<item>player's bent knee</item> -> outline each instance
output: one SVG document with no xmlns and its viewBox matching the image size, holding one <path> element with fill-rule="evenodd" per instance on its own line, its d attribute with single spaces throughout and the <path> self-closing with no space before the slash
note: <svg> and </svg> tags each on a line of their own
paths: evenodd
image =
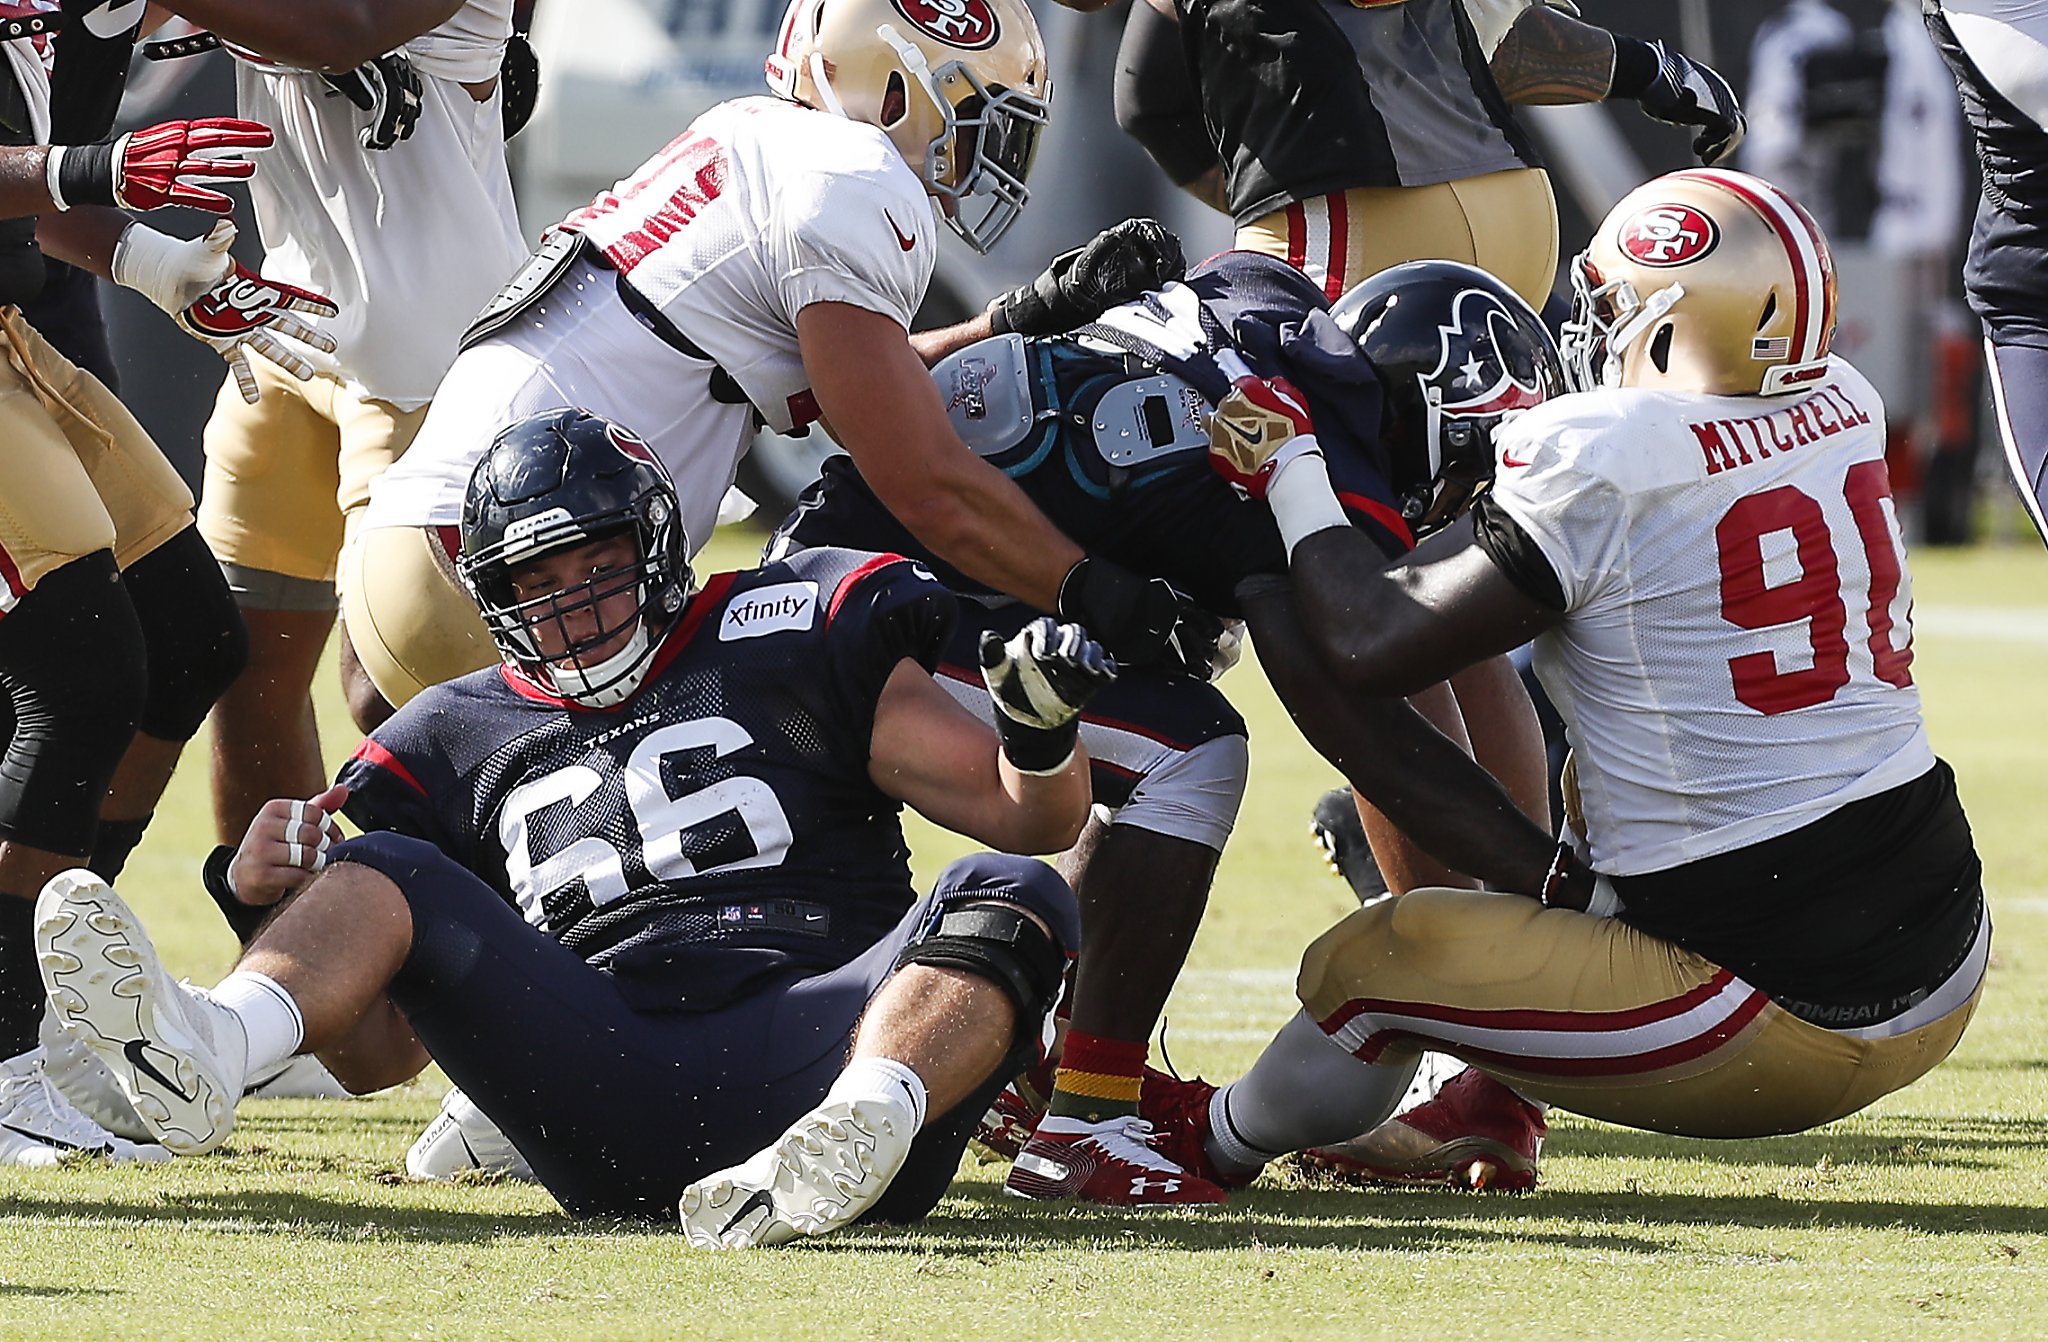
<svg viewBox="0 0 2048 1342">
<path fill-rule="evenodd" d="M 123 575 L 147 645 L 148 689 L 138 730 L 164 741 L 186 741 L 195 734 L 216 701 L 241 675 L 250 654 L 247 626 L 226 581 L 195 529 L 189 528 L 130 566 Z"/>
<path fill-rule="evenodd" d="M 1243 735 L 1228 735 L 1205 741 L 1168 758 L 1139 781 L 1127 802 L 1116 811 L 1113 823 L 1139 828 L 1198 843 L 1220 852 L 1228 841 L 1247 788 L 1249 764 L 1248 738 Z"/>
<path fill-rule="evenodd" d="M 477 877 L 429 842 L 387 831 L 374 831 L 338 844 L 329 855 L 330 868 L 349 863 L 375 871 L 391 882 L 408 903 L 416 906 L 432 898 L 434 892 L 453 884 L 458 886 L 481 885 Z"/>
<path fill-rule="evenodd" d="M 938 920 L 898 956 L 897 968 L 917 964 L 962 970 L 991 982 L 1009 997 L 1025 1021 L 1037 1020 L 1052 1008 L 1059 992 L 1069 955 L 1079 946 L 1079 913 L 1071 888 L 1050 867 L 1034 860 L 995 854 L 979 854 L 951 865 L 939 880 L 945 891 Z"/>
</svg>

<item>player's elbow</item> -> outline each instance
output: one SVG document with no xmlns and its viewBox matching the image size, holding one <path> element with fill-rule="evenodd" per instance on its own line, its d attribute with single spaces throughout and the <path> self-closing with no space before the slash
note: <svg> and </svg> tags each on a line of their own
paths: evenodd
<svg viewBox="0 0 2048 1342">
<path fill-rule="evenodd" d="M 1435 679 L 1420 679 L 1415 673 L 1411 658 L 1402 656 L 1399 642 L 1373 630 L 1357 630 L 1320 640 L 1322 658 L 1334 676 L 1345 688 L 1365 696 L 1377 698 L 1405 697 L 1435 683 Z"/>
<path fill-rule="evenodd" d="M 1054 807 L 1039 806 L 1018 817 L 1002 846 L 1003 850 L 1021 855 L 1041 856 L 1062 853 L 1072 848 L 1079 839 L 1090 815 L 1090 806 L 1085 793 L 1067 804 Z"/>
</svg>

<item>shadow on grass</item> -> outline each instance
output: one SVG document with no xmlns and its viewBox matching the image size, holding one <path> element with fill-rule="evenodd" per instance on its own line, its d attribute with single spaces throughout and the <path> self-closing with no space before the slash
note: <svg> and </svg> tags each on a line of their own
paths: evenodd
<svg viewBox="0 0 2048 1342">
<path fill-rule="evenodd" d="M 0 1197 L 0 1217 L 119 1223 L 131 1225 L 167 1222 L 189 1225 L 219 1222 L 221 1229 L 286 1234 L 297 1238 L 355 1242 L 378 1239 L 428 1243 L 481 1243 L 508 1238 L 643 1232 L 649 1227 L 613 1222 L 575 1222 L 559 1211 L 470 1210 L 363 1203 L 295 1192 L 168 1192 L 146 1201 Z"/>
<path fill-rule="evenodd" d="M 2018 1158 L 2021 1153 L 2048 1150 L 2048 1119 L 1891 1114 L 1858 1121 L 1855 1127 L 1835 1125 L 1785 1136 L 1727 1141 L 1693 1139 L 1569 1120 L 1555 1130 L 1545 1148 L 1548 1155 L 1604 1159 L 1704 1161 L 1719 1165 L 1809 1169 L 1824 1159 L 1839 1167 L 1858 1163 L 1956 1168 L 1997 1168 Z"/>
</svg>

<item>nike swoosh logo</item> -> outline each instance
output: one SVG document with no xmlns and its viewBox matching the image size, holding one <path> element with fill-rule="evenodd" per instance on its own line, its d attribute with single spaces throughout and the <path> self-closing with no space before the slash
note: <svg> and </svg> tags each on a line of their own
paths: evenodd
<svg viewBox="0 0 2048 1342">
<path fill-rule="evenodd" d="M 9 1123 L 0 1124 L 0 1128 L 39 1143 L 59 1150 L 72 1151 L 91 1151 L 97 1153 L 104 1152 L 110 1148 L 103 1146 L 85 1147 L 52 1135 L 38 1132 Z"/>
<path fill-rule="evenodd" d="M 754 1211 L 762 1209 L 766 1210 L 771 1218 L 776 1215 L 776 1208 L 771 1193 L 765 1189 L 755 1189 L 740 1206 L 719 1232 L 721 1238 L 729 1233 L 744 1219 Z"/>
<path fill-rule="evenodd" d="M 1262 443 L 1262 435 L 1233 421 L 1225 420 L 1225 427 L 1248 445 L 1256 447 Z"/>
<path fill-rule="evenodd" d="M 139 1038 L 126 1042 L 123 1047 L 124 1056 L 131 1066 L 148 1076 L 183 1102 L 189 1103 L 195 1098 L 157 1068 L 147 1057 L 146 1051 L 150 1045 L 148 1040 Z"/>
<path fill-rule="evenodd" d="M 914 249 L 916 239 L 912 236 L 906 236 L 889 213 L 885 210 L 885 219 L 887 219 L 901 249 L 906 253 Z"/>
<path fill-rule="evenodd" d="M 1533 463 L 1528 460 L 1520 460 L 1503 453 L 1501 460 L 1503 465 L 1512 468 L 1526 467 Z"/>
<path fill-rule="evenodd" d="M 83 18 L 84 26 L 94 37 L 105 40 L 123 36 L 138 26 L 148 0 L 127 0 L 127 3 L 106 5 L 87 12 Z"/>
</svg>

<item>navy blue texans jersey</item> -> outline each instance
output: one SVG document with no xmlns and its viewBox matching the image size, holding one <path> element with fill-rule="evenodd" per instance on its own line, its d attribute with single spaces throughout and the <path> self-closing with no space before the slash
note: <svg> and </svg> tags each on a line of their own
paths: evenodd
<svg viewBox="0 0 2048 1342">
<path fill-rule="evenodd" d="M 1236 586 L 1248 576 L 1286 571 L 1286 554 L 1268 506 L 1241 496 L 1211 470 L 1207 455 L 1206 414 L 1231 386 L 1226 351 L 1261 376 L 1285 376 L 1307 395 L 1336 492 L 1350 519 L 1392 558 L 1413 545 L 1389 484 L 1387 455 L 1377 438 L 1383 396 L 1375 369 L 1327 316 L 1327 302 L 1312 281 L 1276 258 L 1233 250 L 1197 266 L 1184 283 L 1115 310 L 1079 334 L 1022 341 L 1023 371 L 992 370 L 990 378 L 1015 376 L 1028 385 L 1030 403 L 1014 440 L 976 441 L 971 422 L 962 434 L 987 460 L 1015 481 L 1057 526 L 1084 548 L 1142 574 L 1163 577 L 1212 613 L 1237 616 Z M 928 553 L 871 493 L 848 457 L 834 456 L 771 543 L 771 555 L 807 546 L 842 545 L 919 555 L 954 591 L 984 596 L 989 592 Z M 953 357 L 971 362 L 979 345 Z"/>
<path fill-rule="evenodd" d="M 872 719 L 886 679 L 905 658 L 931 669 L 955 618 L 955 601 L 920 564 L 895 556 L 819 548 L 748 573 L 715 575 L 691 600 L 640 691 L 620 706 L 598 710 L 567 703 L 507 664 L 428 689 L 367 739 L 339 775 L 351 790 L 345 813 L 364 830 L 395 830 L 430 842 L 498 890 L 532 923 L 613 976 L 637 1008 L 710 1010 L 779 976 L 837 967 L 868 947 L 899 920 L 913 900 L 898 803 L 868 777 Z"/>
</svg>

